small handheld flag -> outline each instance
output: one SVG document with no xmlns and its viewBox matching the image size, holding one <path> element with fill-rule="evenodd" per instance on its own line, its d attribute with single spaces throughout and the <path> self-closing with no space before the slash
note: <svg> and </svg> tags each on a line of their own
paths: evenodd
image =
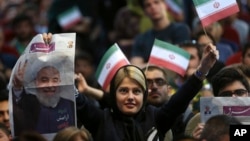
<svg viewBox="0 0 250 141">
<path fill-rule="evenodd" d="M 69 29 L 76 24 L 81 21 L 82 15 L 80 9 L 76 6 L 73 7 L 65 11 L 61 14 L 58 17 L 58 22 L 61 27 L 66 30 Z"/>
<path fill-rule="evenodd" d="M 204 27 L 205 27 L 216 21 L 224 18 L 238 12 L 239 10 L 236 0 L 193 0 L 197 13 L 203 26 Z"/>
<path fill-rule="evenodd" d="M 161 41 L 157 39 L 155 39 L 154 44 L 150 55 L 149 62 L 147 63 L 161 66 L 173 71 L 181 75 L 182 76 L 184 76 L 189 63 L 190 55 L 189 53 L 182 49 L 177 46 L 175 46 L 166 42 Z"/>
<path fill-rule="evenodd" d="M 123 66 L 130 64 L 129 62 L 121 50 L 118 46 L 119 45 L 115 44 L 109 48 L 106 52 L 101 60 L 100 64 L 98 65 L 97 70 L 95 75 L 99 83 L 102 87 L 105 91 L 106 90 L 112 78 L 118 69 Z"/>
</svg>

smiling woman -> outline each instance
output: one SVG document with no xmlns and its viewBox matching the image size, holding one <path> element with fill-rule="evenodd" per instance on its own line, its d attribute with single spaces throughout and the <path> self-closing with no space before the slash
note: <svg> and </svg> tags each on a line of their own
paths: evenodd
<svg viewBox="0 0 250 141">
<path fill-rule="evenodd" d="M 137 68 L 133 66 L 128 66 L 120 69 L 117 73 L 116 77 L 114 78 L 114 82 L 111 82 L 111 89 L 110 87 L 111 92 L 110 93 L 113 101 L 112 102 L 114 109 L 112 110 L 117 110 L 119 109 L 122 113 L 126 114 L 131 115 L 138 113 L 141 109 L 146 100 L 147 94 L 146 80 L 144 74 Z M 118 109 L 115 108 L 117 107 Z"/>
</svg>

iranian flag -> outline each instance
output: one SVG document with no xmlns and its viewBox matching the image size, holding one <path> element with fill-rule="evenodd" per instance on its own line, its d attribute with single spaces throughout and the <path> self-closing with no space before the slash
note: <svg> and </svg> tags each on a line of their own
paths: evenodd
<svg viewBox="0 0 250 141">
<path fill-rule="evenodd" d="M 239 11 L 238 5 L 236 1 L 237 0 L 193 0 L 197 13 L 200 19 L 202 24 L 204 27 L 218 20 L 222 19 Z"/>
<path fill-rule="evenodd" d="M 105 91 L 109 85 L 110 82 L 112 78 L 118 69 L 123 66 L 126 65 L 130 64 L 126 57 L 116 43 L 114 45 L 109 48 L 102 58 L 100 63 L 97 68 L 96 74 L 95 74 L 97 79 L 99 83 L 102 87 Z"/>
<path fill-rule="evenodd" d="M 165 42 L 155 39 L 150 56 L 149 61 L 149 62 L 147 63 L 161 66 L 173 71 L 181 75 L 182 76 L 184 76 L 189 63 L 190 55 L 189 53 L 182 49 L 177 46 L 175 46 L 166 42 Z"/>
<path fill-rule="evenodd" d="M 79 8 L 76 6 L 73 7 L 67 10 L 58 16 L 58 20 L 59 24 L 62 28 L 66 30 L 70 28 L 76 24 L 81 21 L 82 15 Z"/>
</svg>

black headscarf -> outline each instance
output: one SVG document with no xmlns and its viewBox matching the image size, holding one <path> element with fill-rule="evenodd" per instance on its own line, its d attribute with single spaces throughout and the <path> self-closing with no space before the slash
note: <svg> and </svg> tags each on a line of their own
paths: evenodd
<svg viewBox="0 0 250 141">
<path fill-rule="evenodd" d="M 131 65 L 128 65 L 124 66 L 119 69 L 114 76 L 111 81 L 110 88 L 110 102 L 113 115 L 114 118 L 122 122 L 122 125 L 125 132 L 125 140 L 128 141 L 144 141 L 147 139 L 146 138 L 140 125 L 138 121 L 143 120 L 143 119 L 145 116 L 145 107 L 148 93 L 147 89 L 146 78 L 143 71 L 139 68 L 135 66 Z M 134 68 L 140 72 L 142 77 L 143 75 L 144 83 L 144 87 L 137 81 L 139 85 L 141 85 L 144 91 L 143 101 L 143 105 L 139 112 L 136 114 L 132 116 L 129 116 L 122 113 L 118 108 L 116 102 L 116 90 L 117 88 L 120 84 L 122 82 L 119 82 L 119 84 L 115 84 L 115 81 L 116 77 L 121 77 L 117 75 L 117 72 L 121 71 L 122 70 L 125 75 L 125 77 L 120 80 L 122 80 L 126 77 L 136 80 L 136 79 L 133 78 L 133 76 L 127 75 L 131 73 L 131 70 L 127 68 L 129 68 L 130 67 Z M 136 76 L 136 74 L 133 75 Z"/>
</svg>

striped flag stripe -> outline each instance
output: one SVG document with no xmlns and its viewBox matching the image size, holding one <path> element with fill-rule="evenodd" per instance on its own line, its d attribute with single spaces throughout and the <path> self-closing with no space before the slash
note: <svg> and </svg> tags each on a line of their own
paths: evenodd
<svg viewBox="0 0 250 141">
<path fill-rule="evenodd" d="M 108 84 L 114 75 L 117 70 L 122 66 L 129 64 L 129 62 L 118 46 L 119 45 L 115 44 L 113 46 L 109 48 L 107 52 L 106 52 L 101 60 L 100 64 L 99 64 L 95 75 L 98 80 L 99 84 L 104 88 L 105 88 L 109 85 Z"/>
<path fill-rule="evenodd" d="M 182 75 L 183 77 L 186 72 L 186 69 L 171 62 L 167 61 L 166 60 L 154 57 L 149 58 L 151 59 L 151 62 L 157 62 L 156 66 L 157 65 L 162 66 L 168 66 L 168 68 L 172 68 L 172 70 L 173 70 L 177 73 Z"/>
<path fill-rule="evenodd" d="M 202 5 L 209 2 L 212 2 L 214 0 L 194 0 L 193 2 L 196 7 L 200 5 Z"/>
<path fill-rule="evenodd" d="M 212 14 L 212 15 L 205 17 L 202 19 L 201 18 L 202 25 L 206 26 L 214 22 L 215 21 L 220 20 L 222 16 L 223 17 L 228 17 L 226 16 L 231 15 L 235 13 L 235 11 L 239 10 L 238 9 L 238 6 L 236 5 L 232 5 L 232 6 L 225 9 L 224 9 Z"/>
<path fill-rule="evenodd" d="M 79 8 L 75 7 L 72 8 L 66 11 L 60 15 L 59 16 L 59 22 L 61 26 L 65 29 L 67 29 L 71 27 L 73 25 L 80 21 L 82 16 L 80 11 Z"/>
<path fill-rule="evenodd" d="M 127 60 L 121 60 L 118 62 L 117 63 L 111 70 L 107 75 L 107 77 L 103 83 L 103 87 L 105 91 L 106 89 L 111 81 L 111 80 L 115 74 L 118 69 L 122 66 L 124 66 L 128 64 Z"/>
<path fill-rule="evenodd" d="M 231 0 L 232 1 L 228 0 L 230 1 L 220 1 L 220 3 L 217 3 L 218 7 L 218 8 L 215 7 L 216 5 L 214 1 L 211 1 L 201 5 L 198 5 L 196 8 L 200 18 L 206 17 L 212 14 L 218 12 L 216 11 L 220 11 L 229 7 L 233 7 L 231 6 L 235 5 L 237 6 L 236 2 Z"/>
<path fill-rule="evenodd" d="M 154 45 L 151 52 L 149 60 L 149 63 L 152 64 L 161 66 L 173 71 L 183 76 L 184 76 L 185 73 L 189 63 L 190 55 L 189 53 L 182 49 L 169 43 L 165 42 L 155 39 Z"/>
<path fill-rule="evenodd" d="M 214 22 L 226 17 L 235 13 L 239 11 L 238 5 L 236 1 L 237 0 L 193 0 L 198 15 L 200 19 L 203 26 L 206 26 Z"/>
<path fill-rule="evenodd" d="M 185 69 L 188 66 L 184 64 L 188 64 L 189 60 L 188 54 L 186 52 L 186 54 L 182 52 L 179 53 L 175 51 L 174 52 L 175 48 L 179 49 L 181 48 L 175 47 L 170 49 L 172 50 L 167 50 L 159 46 L 154 46 L 153 51 L 152 49 L 152 54 L 156 54 L 151 56 L 155 57 L 153 58 L 158 58 L 160 60 L 164 60 L 170 62 L 172 62 L 174 65 L 174 62 L 178 62 L 179 63 L 175 65 L 180 67 L 179 68 Z M 170 57 L 174 56 L 174 59 Z"/>
<path fill-rule="evenodd" d="M 157 52 L 155 53 L 159 54 L 157 53 L 161 53 L 161 51 L 168 51 L 166 52 L 170 51 L 174 53 L 179 54 L 178 58 L 179 57 L 183 57 L 187 59 L 189 59 L 190 55 L 184 50 L 178 47 L 173 45 L 166 42 L 161 41 L 157 39 L 155 39 L 154 46 L 158 47 L 157 48 L 153 48 L 152 51 L 155 49 L 163 49 L 161 50 L 156 50 Z M 165 55 L 163 54 L 161 55 L 166 56 L 166 53 Z"/>
</svg>

